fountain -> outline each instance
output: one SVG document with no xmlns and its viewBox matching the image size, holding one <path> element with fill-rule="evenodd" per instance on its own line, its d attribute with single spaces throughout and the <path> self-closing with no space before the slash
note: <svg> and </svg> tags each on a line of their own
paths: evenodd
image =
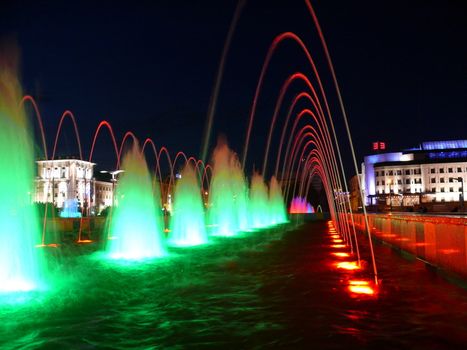
<svg viewBox="0 0 467 350">
<path fill-rule="evenodd" d="M 67 199 L 64 203 L 62 211 L 60 213 L 60 217 L 63 218 L 79 218 L 81 217 L 81 213 L 78 208 L 78 201 L 75 197 L 74 199 Z"/>
<path fill-rule="evenodd" d="M 136 140 L 132 147 L 123 157 L 122 167 L 124 171 L 117 186 L 116 205 L 108 219 L 110 230 L 109 239 L 107 243 L 107 252 L 111 258 L 116 259 L 137 260 L 165 256 L 166 252 L 163 240 L 163 226 L 161 214 L 159 189 L 153 187 L 147 164 Z"/>
<path fill-rule="evenodd" d="M 298 197 L 294 197 L 292 201 L 290 206 L 289 213 L 294 214 L 308 214 L 313 213 L 315 212 L 313 208 L 310 203 L 307 202 L 305 198 Z"/>
<path fill-rule="evenodd" d="M 249 202 L 249 211 L 250 219 L 249 221 L 252 228 L 256 229 L 263 228 L 269 226 L 271 222 L 269 206 L 268 189 L 262 177 L 259 173 L 255 172 L 252 177 L 251 184 Z"/>
<path fill-rule="evenodd" d="M 191 164 L 187 163 L 181 174 L 180 178 L 177 182 L 175 188 L 173 209 L 170 224 L 171 231 L 169 237 L 169 244 L 176 246 L 190 246 L 203 244 L 208 242 L 205 225 L 205 219 L 204 210 L 200 187 L 195 170 Z"/>
<path fill-rule="evenodd" d="M 0 176 L 0 239 L 2 243 L 0 247 L 0 292 L 25 291 L 37 289 L 43 286 L 43 279 L 45 270 L 42 255 L 42 250 L 35 247 L 40 241 L 39 217 L 31 202 L 34 180 L 34 166 L 33 145 L 27 118 L 24 109 L 20 109 L 18 105 L 22 95 L 20 84 L 17 77 L 17 59 L 8 60 L 8 55 L 0 55 L 0 167 L 1 171 Z"/>
<path fill-rule="evenodd" d="M 218 143 L 213 153 L 213 173 L 211 183 L 209 196 L 208 221 L 212 235 L 231 236 L 242 230 L 248 229 L 247 202 L 247 189 L 244 176 L 237 156 L 234 152 L 230 150 L 224 138 L 219 138 Z"/>
<path fill-rule="evenodd" d="M 280 186 L 276 178 L 273 176 L 270 181 L 269 192 L 269 202 L 270 216 L 271 224 L 275 225 L 278 224 L 285 223 L 288 221 L 282 193 Z"/>
</svg>

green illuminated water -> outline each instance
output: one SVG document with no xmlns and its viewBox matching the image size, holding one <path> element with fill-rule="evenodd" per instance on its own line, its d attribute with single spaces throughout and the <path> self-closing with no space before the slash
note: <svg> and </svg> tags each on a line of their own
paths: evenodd
<svg viewBox="0 0 467 350">
<path fill-rule="evenodd" d="M 269 201 L 270 219 L 270 223 L 274 225 L 277 224 L 285 223 L 288 221 L 287 217 L 285 204 L 281 189 L 277 179 L 273 176 L 270 181 L 269 192 Z"/>
<path fill-rule="evenodd" d="M 114 259 L 137 260 L 165 256 L 166 252 L 163 239 L 163 223 L 161 215 L 160 194 L 157 187 L 153 187 L 147 164 L 136 142 L 132 148 L 123 158 L 122 167 L 124 171 L 118 183 L 117 189 L 116 206 L 109 217 L 110 223 L 109 239 L 107 243 L 107 254 Z"/>
<path fill-rule="evenodd" d="M 268 190 L 266 185 L 263 180 L 262 176 L 255 172 L 252 177 L 250 189 L 249 206 L 250 224 L 252 228 L 257 229 L 266 227 L 271 224 L 270 213 L 268 199 Z"/>
<path fill-rule="evenodd" d="M 213 153 L 213 171 L 209 196 L 208 221 L 212 235 L 228 236 L 232 236 L 240 231 L 248 228 L 247 215 L 247 189 L 244 176 L 237 155 L 231 151 L 225 141 L 220 139 Z"/>
<path fill-rule="evenodd" d="M 176 246 L 192 246 L 207 243 L 208 241 L 205 225 L 205 217 L 201 191 L 197 176 L 193 167 L 188 163 L 181 173 L 181 177 L 175 186 L 174 201 L 170 225 L 171 232 L 169 238 L 169 244 Z"/>
<path fill-rule="evenodd" d="M 17 78 L 14 64 L 10 65 L 0 62 L 0 69 L 0 227 L 0 292 L 19 291 L 25 291 L 37 289 L 43 286 L 45 268 L 41 249 L 34 246 L 40 243 L 41 234 L 38 215 L 31 203 L 34 187 L 34 161 L 32 140 L 27 118 L 24 109 L 19 109 L 19 102 L 22 96 L 20 84 Z"/>
</svg>

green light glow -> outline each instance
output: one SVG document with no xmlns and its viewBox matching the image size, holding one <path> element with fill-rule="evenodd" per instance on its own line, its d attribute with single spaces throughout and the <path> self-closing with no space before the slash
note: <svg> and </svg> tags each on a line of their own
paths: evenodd
<svg viewBox="0 0 467 350">
<path fill-rule="evenodd" d="M 270 181 L 269 196 L 270 224 L 274 225 L 288 222 L 286 211 L 285 203 L 283 197 L 280 186 L 276 178 L 273 176 Z"/>
<path fill-rule="evenodd" d="M 17 108 L 22 95 L 20 85 L 16 75 L 15 67 L 8 67 L 3 62 L 0 67 L 0 207 L 0 292 L 29 291 L 43 287 L 44 265 L 42 250 L 35 247 L 39 242 L 40 238 L 39 219 L 37 213 L 31 203 L 31 197 L 34 190 L 34 161 L 32 141 L 26 115 L 23 109 Z"/>
<path fill-rule="evenodd" d="M 161 216 L 160 195 L 157 185 L 153 190 L 151 179 L 146 162 L 136 141 L 131 149 L 123 158 L 122 167 L 124 171 L 118 183 L 116 200 L 117 204 L 109 218 L 110 222 L 110 233 L 107 245 L 107 254 L 114 259 L 138 260 L 150 258 L 166 256 L 166 251 L 163 240 L 163 224 Z"/>
<path fill-rule="evenodd" d="M 208 223 L 211 231 L 211 235 L 228 236 L 233 236 L 238 232 L 248 228 L 247 215 L 247 189 L 244 176 L 237 155 L 229 149 L 225 141 L 221 138 L 213 153 L 213 172 L 210 189 L 208 213 Z"/>
<path fill-rule="evenodd" d="M 264 182 L 262 176 L 255 172 L 252 177 L 251 184 L 249 203 L 250 226 L 255 229 L 264 228 L 271 225 L 270 213 L 268 199 L 268 191 L 267 187 Z"/>
<path fill-rule="evenodd" d="M 176 246 L 190 246 L 208 243 L 205 225 L 205 218 L 200 186 L 194 169 L 189 163 L 183 170 L 175 188 L 173 209 L 170 223 L 171 231 L 169 238 L 169 244 Z"/>
</svg>

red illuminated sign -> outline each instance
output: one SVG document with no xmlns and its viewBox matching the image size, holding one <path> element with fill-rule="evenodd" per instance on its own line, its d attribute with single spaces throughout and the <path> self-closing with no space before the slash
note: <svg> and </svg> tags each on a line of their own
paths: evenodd
<svg viewBox="0 0 467 350">
<path fill-rule="evenodd" d="M 372 148 L 374 151 L 381 150 L 385 150 L 386 148 L 386 143 L 384 142 L 373 142 L 372 144 Z"/>
</svg>

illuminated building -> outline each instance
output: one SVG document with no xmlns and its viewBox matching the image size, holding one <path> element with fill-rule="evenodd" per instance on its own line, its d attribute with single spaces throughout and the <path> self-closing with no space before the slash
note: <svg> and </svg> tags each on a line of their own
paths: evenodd
<svg viewBox="0 0 467 350">
<path fill-rule="evenodd" d="M 41 160 L 37 161 L 37 176 L 35 182 L 35 187 L 34 202 L 45 203 L 52 203 L 58 208 L 63 210 L 69 201 L 75 201 L 79 212 L 86 216 L 97 213 L 107 206 L 112 205 L 114 186 L 112 182 L 97 180 L 94 177 L 94 169 L 95 163 L 75 159 L 67 158 L 68 159 L 46 160 Z"/>
<path fill-rule="evenodd" d="M 446 141 L 424 142 L 417 148 L 397 152 L 377 153 L 365 157 L 362 166 L 362 187 L 365 197 L 366 205 L 375 206 L 385 206 L 391 209 L 400 208 L 408 208 L 417 206 L 432 210 L 455 210 L 463 207 L 465 189 L 463 185 L 467 180 L 467 140 L 458 140 L 454 141 Z"/>
</svg>

